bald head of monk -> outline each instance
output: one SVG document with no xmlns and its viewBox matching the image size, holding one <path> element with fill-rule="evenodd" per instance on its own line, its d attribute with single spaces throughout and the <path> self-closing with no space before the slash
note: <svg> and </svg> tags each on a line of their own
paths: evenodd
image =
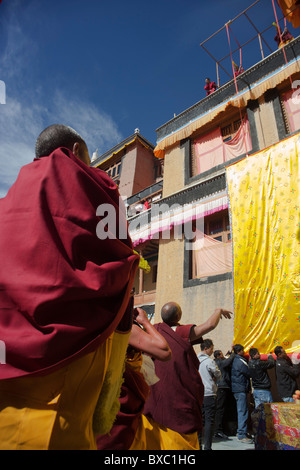
<svg viewBox="0 0 300 470">
<path fill-rule="evenodd" d="M 36 159 L 50 155 L 56 148 L 64 147 L 72 151 L 74 155 L 87 165 L 90 166 L 90 159 L 88 149 L 86 144 L 82 137 L 72 128 L 68 126 L 60 124 L 54 124 L 49 126 L 43 130 L 37 139 L 35 149 Z"/>
<path fill-rule="evenodd" d="M 175 302 L 168 302 L 162 307 L 161 312 L 162 321 L 170 326 L 178 325 L 182 315 L 182 311 L 180 305 Z"/>
</svg>

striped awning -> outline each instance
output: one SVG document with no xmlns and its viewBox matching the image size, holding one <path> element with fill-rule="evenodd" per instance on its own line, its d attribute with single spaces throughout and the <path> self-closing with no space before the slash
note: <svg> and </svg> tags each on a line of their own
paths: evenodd
<svg viewBox="0 0 300 470">
<path fill-rule="evenodd" d="M 169 232 L 175 226 L 180 226 L 214 213 L 228 208 L 228 199 L 226 191 L 223 191 L 209 197 L 183 205 L 174 204 L 168 208 L 166 204 L 161 204 L 153 205 L 149 211 L 150 215 L 150 222 L 148 217 L 146 224 L 145 221 L 145 217 L 137 217 L 129 221 L 129 231 L 134 247 L 150 239 L 159 238 L 159 234 Z"/>
</svg>

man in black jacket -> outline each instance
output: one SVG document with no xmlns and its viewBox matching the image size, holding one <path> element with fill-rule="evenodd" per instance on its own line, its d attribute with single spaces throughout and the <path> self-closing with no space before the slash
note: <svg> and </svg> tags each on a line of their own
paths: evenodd
<svg viewBox="0 0 300 470">
<path fill-rule="evenodd" d="M 255 402 L 256 409 L 260 403 L 272 403 L 273 401 L 271 390 L 271 382 L 267 370 L 273 368 L 275 365 L 275 361 L 271 354 L 269 355 L 267 360 L 262 360 L 259 352 L 257 348 L 251 348 L 249 351 L 250 358 L 251 358 L 248 365 L 251 378 L 252 378 L 253 395 Z"/>
<path fill-rule="evenodd" d="M 274 351 L 277 357 L 276 364 L 276 372 L 277 386 L 278 392 L 280 396 L 284 402 L 294 402 L 294 401 L 292 396 L 297 388 L 297 383 L 296 378 L 300 375 L 300 370 L 299 365 L 294 365 L 291 360 L 288 356 L 285 351 L 281 346 L 277 346 Z"/>
<path fill-rule="evenodd" d="M 231 392 L 231 367 L 233 360 L 235 356 L 233 353 L 227 358 L 225 358 L 221 350 L 216 350 L 214 353 L 215 361 L 218 367 L 221 372 L 221 379 L 217 383 L 218 388 L 217 391 L 216 405 L 215 424 L 215 437 L 224 439 L 228 439 L 228 437 L 223 431 L 223 419 L 226 407 L 229 401 Z"/>
<path fill-rule="evenodd" d="M 237 405 L 238 425 L 237 433 L 238 439 L 242 442 L 248 443 L 252 441 L 247 436 L 248 408 L 247 396 L 250 389 L 250 376 L 248 364 L 244 356 L 244 347 L 239 344 L 233 345 L 234 357 L 231 369 L 231 388 Z"/>
</svg>

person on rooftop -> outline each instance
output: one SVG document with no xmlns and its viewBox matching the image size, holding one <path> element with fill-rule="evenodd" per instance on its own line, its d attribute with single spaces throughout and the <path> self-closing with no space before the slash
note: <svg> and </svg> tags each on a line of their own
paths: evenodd
<svg viewBox="0 0 300 470">
<path fill-rule="evenodd" d="M 242 65 L 238 66 L 235 62 L 233 62 L 234 72 L 234 77 L 236 77 L 244 72 L 243 66 Z"/>
<path fill-rule="evenodd" d="M 210 78 L 206 78 L 205 83 L 207 84 L 204 87 L 207 96 L 216 91 L 217 87 L 216 83 L 215 82 L 210 80 Z"/>
<path fill-rule="evenodd" d="M 273 23 L 273 24 L 276 28 L 277 33 L 276 34 L 274 38 L 278 46 L 278 48 L 280 48 L 285 45 L 289 42 L 294 39 L 294 38 L 290 32 L 288 30 L 286 26 L 282 32 L 280 27 L 279 29 L 276 23 Z"/>
</svg>

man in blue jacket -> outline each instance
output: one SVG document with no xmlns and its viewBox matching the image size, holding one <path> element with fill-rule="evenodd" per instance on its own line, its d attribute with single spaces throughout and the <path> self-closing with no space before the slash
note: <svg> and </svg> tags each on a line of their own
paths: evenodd
<svg viewBox="0 0 300 470">
<path fill-rule="evenodd" d="M 244 347 L 237 343 L 233 348 L 235 355 L 232 365 L 231 374 L 231 388 L 237 404 L 238 425 L 237 434 L 239 441 L 247 443 L 253 442 L 247 437 L 247 430 L 248 412 L 247 395 L 250 390 L 250 375 L 247 361 L 244 357 Z"/>
</svg>

